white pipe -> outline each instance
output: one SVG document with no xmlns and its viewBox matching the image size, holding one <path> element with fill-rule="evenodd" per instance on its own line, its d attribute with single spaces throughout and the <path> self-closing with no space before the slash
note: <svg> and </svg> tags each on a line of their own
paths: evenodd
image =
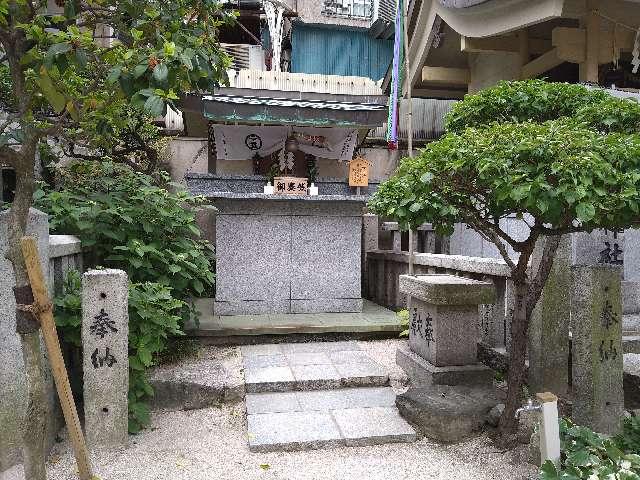
<svg viewBox="0 0 640 480">
<path fill-rule="evenodd" d="M 558 398 L 553 394 L 549 392 L 545 392 L 536 394 L 537 399 L 540 403 L 541 407 L 540 440 L 541 464 L 550 459 L 557 467 L 560 460 L 560 439 L 557 402 Z"/>
</svg>

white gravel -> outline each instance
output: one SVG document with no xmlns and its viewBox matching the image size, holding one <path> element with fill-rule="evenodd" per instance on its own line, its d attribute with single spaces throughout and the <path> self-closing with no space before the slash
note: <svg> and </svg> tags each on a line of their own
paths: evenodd
<svg viewBox="0 0 640 480">
<path fill-rule="evenodd" d="M 426 439 L 412 444 L 394 444 L 371 447 L 347 447 L 300 452 L 266 453 L 252 453 L 248 451 L 244 404 L 240 403 L 233 406 L 189 411 L 155 412 L 152 417 L 152 427 L 135 436 L 130 436 L 127 447 L 91 452 L 95 473 L 103 480 L 250 480 L 254 479 L 305 480 L 349 479 L 366 480 L 388 479 L 497 480 L 536 479 L 537 468 L 522 461 L 522 454 L 499 452 L 484 435 L 456 445 L 439 445 Z M 406 377 L 395 365 L 395 353 L 399 340 L 360 342 L 374 359 L 389 369 L 394 387 L 398 392 L 406 388 Z M 48 464 L 48 480 L 76 480 L 75 465 L 68 440 L 55 446 Z M 216 357 L 215 347 L 208 347 L 204 357 Z M 227 350 L 222 356 L 229 360 L 236 356 Z M 240 367 L 239 362 L 233 361 L 229 363 Z"/>
</svg>

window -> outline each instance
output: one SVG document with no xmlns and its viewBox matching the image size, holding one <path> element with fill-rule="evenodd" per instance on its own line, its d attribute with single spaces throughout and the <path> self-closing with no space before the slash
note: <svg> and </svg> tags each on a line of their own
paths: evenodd
<svg viewBox="0 0 640 480">
<path fill-rule="evenodd" d="M 324 0 L 324 7 L 322 11 L 323 14 L 329 16 L 364 19 L 370 19 L 372 15 L 372 4 L 371 0 Z"/>
</svg>

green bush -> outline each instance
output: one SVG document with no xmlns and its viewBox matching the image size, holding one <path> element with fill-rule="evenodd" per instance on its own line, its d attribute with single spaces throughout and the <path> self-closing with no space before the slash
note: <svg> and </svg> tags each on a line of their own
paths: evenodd
<svg viewBox="0 0 640 480">
<path fill-rule="evenodd" d="M 408 337 L 409 333 L 409 327 L 410 323 L 409 318 L 409 311 L 406 309 L 402 309 L 396 313 L 399 321 L 402 328 L 400 335 L 400 337 Z"/>
<path fill-rule="evenodd" d="M 465 96 L 464 101 L 456 103 L 445 118 L 445 128 L 447 132 L 461 132 L 468 127 L 481 127 L 493 122 L 502 123 L 506 122 L 513 123 L 528 122 L 539 123 L 565 117 L 574 117 L 578 111 L 586 106 L 598 103 L 611 97 L 600 89 L 590 90 L 581 85 L 565 83 L 549 83 L 542 80 L 526 80 L 524 81 L 501 81 L 494 87 L 483 90 L 475 94 Z"/>
<path fill-rule="evenodd" d="M 213 255 L 206 241 L 199 239 L 200 232 L 195 221 L 195 209 L 204 205 L 204 199 L 180 190 L 173 192 L 169 191 L 168 176 L 162 172 L 156 180 L 150 176 L 135 172 L 125 165 L 108 162 L 81 162 L 59 171 L 62 178 L 61 188 L 53 190 L 40 190 L 36 196 L 36 207 L 50 214 L 50 227 L 53 233 L 73 234 L 80 238 L 90 264 L 125 270 L 133 283 L 156 282 L 171 286 L 174 296 L 182 300 L 195 296 L 201 296 L 212 289 L 214 280 L 213 267 Z M 185 307 L 181 315 L 186 321 L 189 313 Z"/>
<path fill-rule="evenodd" d="M 640 480 L 640 457 L 637 453 L 638 441 L 640 437 L 640 422 L 635 418 L 625 419 L 623 433 L 613 438 L 609 438 L 594 432 L 585 427 L 577 426 L 567 419 L 560 419 L 561 455 L 560 467 L 556 467 L 552 462 L 548 461 L 542 466 L 539 478 L 545 480 Z"/>
<path fill-rule="evenodd" d="M 183 301 L 174 298 L 170 288 L 162 284 L 151 282 L 130 284 L 128 308 L 129 314 L 129 391 L 128 396 L 129 418 L 129 431 L 134 434 L 149 423 L 149 411 L 146 400 L 153 395 L 153 390 L 146 377 L 146 369 L 155 364 L 164 350 L 170 337 L 183 335 L 180 326 L 180 318 L 179 314 L 185 305 Z M 81 301 L 81 284 L 79 272 L 71 270 L 67 275 L 63 294 L 54 299 L 56 324 L 63 340 L 79 348 L 81 347 L 81 326 L 82 322 Z"/>
<path fill-rule="evenodd" d="M 125 270 L 131 282 L 129 293 L 129 430 L 135 433 L 150 421 L 146 401 L 153 392 L 144 373 L 166 349 L 169 338 L 182 335 L 182 326 L 192 313 L 186 300 L 194 296 L 201 296 L 213 288 L 213 254 L 206 241 L 200 240 L 194 210 L 204 204 L 204 198 L 194 197 L 183 191 L 170 192 L 167 174 L 161 173 L 156 178 L 135 172 L 126 166 L 109 162 L 82 162 L 59 171 L 61 178 L 61 188 L 40 190 L 36 196 L 36 206 L 49 214 L 51 232 L 77 235 L 81 239 L 86 264 Z M 70 272 L 65 281 L 64 293 L 55 299 L 57 324 L 64 341 L 77 347 L 81 345 L 80 333 L 81 323 L 80 275 Z"/>
</svg>

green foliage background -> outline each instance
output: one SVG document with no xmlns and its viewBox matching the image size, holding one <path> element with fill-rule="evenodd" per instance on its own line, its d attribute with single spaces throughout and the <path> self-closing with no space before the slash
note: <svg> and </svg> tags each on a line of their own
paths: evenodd
<svg viewBox="0 0 640 480">
<path fill-rule="evenodd" d="M 150 176 L 134 172 L 126 166 L 106 163 L 79 163 L 62 172 L 64 176 L 61 189 L 38 191 L 36 205 L 49 214 L 52 232 L 78 235 L 90 265 L 123 269 L 128 273 L 131 284 L 129 294 L 129 430 L 136 433 L 149 422 L 149 412 L 145 401 L 154 393 L 144 373 L 165 349 L 169 338 L 182 335 L 182 324 L 194 313 L 187 302 L 191 297 L 200 296 L 213 287 L 213 255 L 207 243 L 200 239 L 193 209 L 203 205 L 204 200 L 180 191 L 174 193 L 156 184 Z M 79 276 L 71 274 L 67 279 L 63 295 L 55 299 L 56 321 L 65 342 L 80 347 L 81 305 Z"/>
<path fill-rule="evenodd" d="M 454 222 L 486 219 L 493 222 L 508 215 L 522 216 L 525 212 L 534 215 L 537 225 L 569 225 L 576 218 L 582 229 L 625 227 L 637 221 L 640 201 L 640 137 L 637 132 L 640 125 L 640 104 L 634 101 L 615 98 L 600 90 L 589 90 L 583 86 L 531 80 L 519 82 L 503 82 L 457 103 L 446 118 L 447 134 L 421 151 L 417 157 L 404 159 L 395 175 L 380 186 L 369 205 L 373 212 L 397 219 L 405 228 L 432 221 L 440 233 L 451 234 Z"/>
</svg>

